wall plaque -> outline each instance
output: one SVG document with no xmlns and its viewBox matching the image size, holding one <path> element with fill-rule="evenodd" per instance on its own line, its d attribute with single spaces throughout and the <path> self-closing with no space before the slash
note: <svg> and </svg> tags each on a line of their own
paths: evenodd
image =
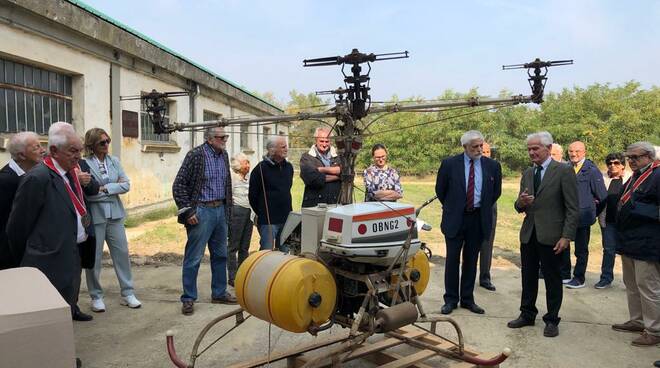
<svg viewBox="0 0 660 368">
<path fill-rule="evenodd" d="M 122 137 L 139 138 L 139 129 L 138 131 L 139 124 L 138 117 L 138 113 L 133 111 L 122 110 Z"/>
</svg>

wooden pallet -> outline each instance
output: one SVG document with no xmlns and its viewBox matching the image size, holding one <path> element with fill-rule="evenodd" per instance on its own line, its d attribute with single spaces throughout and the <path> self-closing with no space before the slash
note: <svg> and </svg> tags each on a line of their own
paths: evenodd
<svg viewBox="0 0 660 368">
<path fill-rule="evenodd" d="M 342 362 L 362 359 L 386 368 L 402 368 L 407 367 L 432 368 L 423 362 L 438 355 L 436 351 L 416 347 L 397 337 L 386 334 L 383 339 L 372 342 L 365 342 L 357 346 L 349 352 L 342 354 Z M 252 361 L 229 366 L 233 368 L 248 368 L 257 367 L 278 361 L 286 359 L 288 368 L 299 368 L 313 359 L 324 353 L 324 349 L 332 345 L 344 342 L 349 340 L 348 334 L 341 334 L 312 344 L 280 353 L 273 354 L 269 357 L 262 357 Z M 393 332 L 408 338 L 440 348 L 457 352 L 458 348 L 453 344 L 428 332 L 412 326 L 407 326 Z M 476 368 L 480 366 L 449 358 L 443 357 L 447 362 L 445 366 L 449 368 Z M 328 356 L 317 365 L 317 367 L 338 367 L 342 365 L 337 361 L 337 356 Z M 398 354 L 387 350 L 398 346 L 408 346 L 417 349 L 414 353 L 407 355 Z M 465 349 L 464 354 L 486 359 L 493 358 L 499 354 L 481 354 L 471 350 Z"/>
</svg>

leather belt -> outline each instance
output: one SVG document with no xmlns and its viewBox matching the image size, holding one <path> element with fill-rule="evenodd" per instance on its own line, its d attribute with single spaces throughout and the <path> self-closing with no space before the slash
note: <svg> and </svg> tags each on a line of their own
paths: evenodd
<svg viewBox="0 0 660 368">
<path fill-rule="evenodd" d="M 475 207 L 471 209 L 464 209 L 464 214 L 472 214 L 476 213 L 480 211 L 480 207 Z"/>
<path fill-rule="evenodd" d="M 200 206 L 205 207 L 210 207 L 212 208 L 221 206 L 225 204 L 225 200 L 223 199 L 218 200 L 201 202 L 200 201 Z"/>
</svg>

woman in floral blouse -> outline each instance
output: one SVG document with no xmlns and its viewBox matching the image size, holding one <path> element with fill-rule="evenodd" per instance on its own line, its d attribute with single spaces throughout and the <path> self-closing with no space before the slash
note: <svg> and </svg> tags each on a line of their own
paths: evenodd
<svg viewBox="0 0 660 368">
<path fill-rule="evenodd" d="M 397 170 L 387 165 L 387 148 L 382 144 L 375 144 L 372 149 L 372 158 L 374 163 L 366 169 L 363 174 L 366 190 L 365 201 L 395 201 L 401 198 L 403 193 L 400 181 L 400 177 Z"/>
</svg>

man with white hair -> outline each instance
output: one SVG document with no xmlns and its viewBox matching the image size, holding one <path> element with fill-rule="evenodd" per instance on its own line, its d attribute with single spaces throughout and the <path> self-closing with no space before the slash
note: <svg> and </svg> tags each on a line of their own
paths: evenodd
<svg viewBox="0 0 660 368">
<path fill-rule="evenodd" d="M 617 206 L 618 210 L 616 224 L 619 241 L 615 252 L 621 254 L 623 274 L 623 279 L 626 289 L 630 319 L 626 323 L 612 325 L 613 330 L 642 334 L 632 341 L 633 346 L 654 346 L 660 344 L 660 172 L 660 160 L 656 160 L 655 148 L 648 142 L 637 142 L 628 146 L 625 155 L 633 172 L 632 176 L 623 186 L 623 190 Z"/>
<path fill-rule="evenodd" d="M 514 204 L 516 211 L 526 214 L 520 231 L 521 253 L 522 294 L 519 317 L 506 325 L 510 328 L 519 328 L 534 325 L 537 313 L 536 302 L 538 292 L 539 262 L 543 273 L 546 290 L 546 301 L 548 312 L 542 317 L 546 325 L 543 334 L 547 337 L 556 337 L 559 333 L 558 325 L 560 321 L 559 314 L 563 296 L 562 283 L 560 271 L 561 263 L 561 253 L 575 237 L 579 214 L 577 184 L 574 171 L 570 166 L 559 163 L 551 158 L 550 153 L 552 142 L 552 135 L 547 132 L 538 132 L 527 136 L 527 151 L 533 166 L 525 170 L 521 178 L 519 195 Z"/>
<path fill-rule="evenodd" d="M 436 194 L 443 207 L 441 229 L 445 237 L 447 251 L 444 280 L 445 285 L 444 304 L 441 309 L 441 314 L 450 314 L 460 303 L 461 307 L 478 314 L 486 312 L 476 304 L 473 296 L 477 267 L 477 260 L 483 239 L 488 239 L 492 230 L 493 207 L 501 194 L 502 177 L 500 164 L 496 161 L 483 156 L 484 138 L 480 132 L 472 130 L 465 133 L 461 138 L 461 143 L 465 152 L 443 160 L 438 171 L 435 189 Z M 463 262 L 460 273 L 461 253 Z"/>
<path fill-rule="evenodd" d="M 285 253 L 289 250 L 280 244 L 279 235 L 292 208 L 291 190 L 294 172 L 293 167 L 286 159 L 288 152 L 287 138 L 283 136 L 270 136 L 267 142 L 267 153 L 251 172 L 249 183 L 249 203 L 257 217 L 257 225 L 260 236 L 260 249 L 279 249 Z"/>
<path fill-rule="evenodd" d="M 551 149 L 551 155 L 552 159 L 558 162 L 563 163 L 567 163 L 563 156 L 564 154 L 563 147 L 557 143 L 553 143 Z"/>
<path fill-rule="evenodd" d="M 320 203 L 333 204 L 337 203 L 341 188 L 339 158 L 334 147 L 330 144 L 330 129 L 326 127 L 320 127 L 315 130 L 315 143 L 308 152 L 302 155 L 300 161 L 300 176 L 305 185 L 302 203 L 302 207 L 314 207 Z"/>
<path fill-rule="evenodd" d="M 71 307 L 73 320 L 89 321 L 92 317 L 83 313 L 76 306 L 80 283 L 81 267 L 92 267 L 94 263 L 93 255 L 95 246 L 91 224 L 91 218 L 86 208 L 83 193 L 83 187 L 78 176 L 80 156 L 84 146 L 70 124 L 63 122 L 58 122 L 51 125 L 49 132 L 48 150 L 49 155 L 25 174 L 18 188 L 6 228 L 11 251 L 21 261 L 20 266 L 37 268 L 42 271 Z M 98 192 L 98 182 L 89 193 Z"/>
<path fill-rule="evenodd" d="M 0 171 L 0 270 L 10 268 L 17 267 L 20 263 L 20 259 L 16 259 L 10 252 L 8 241 L 5 230 L 7 222 L 12 206 L 13 200 L 21 178 L 28 171 L 37 164 L 42 161 L 45 151 L 39 142 L 38 135 L 32 132 L 20 132 L 11 137 L 9 144 L 9 150 L 11 157 L 8 163 Z"/>
</svg>

